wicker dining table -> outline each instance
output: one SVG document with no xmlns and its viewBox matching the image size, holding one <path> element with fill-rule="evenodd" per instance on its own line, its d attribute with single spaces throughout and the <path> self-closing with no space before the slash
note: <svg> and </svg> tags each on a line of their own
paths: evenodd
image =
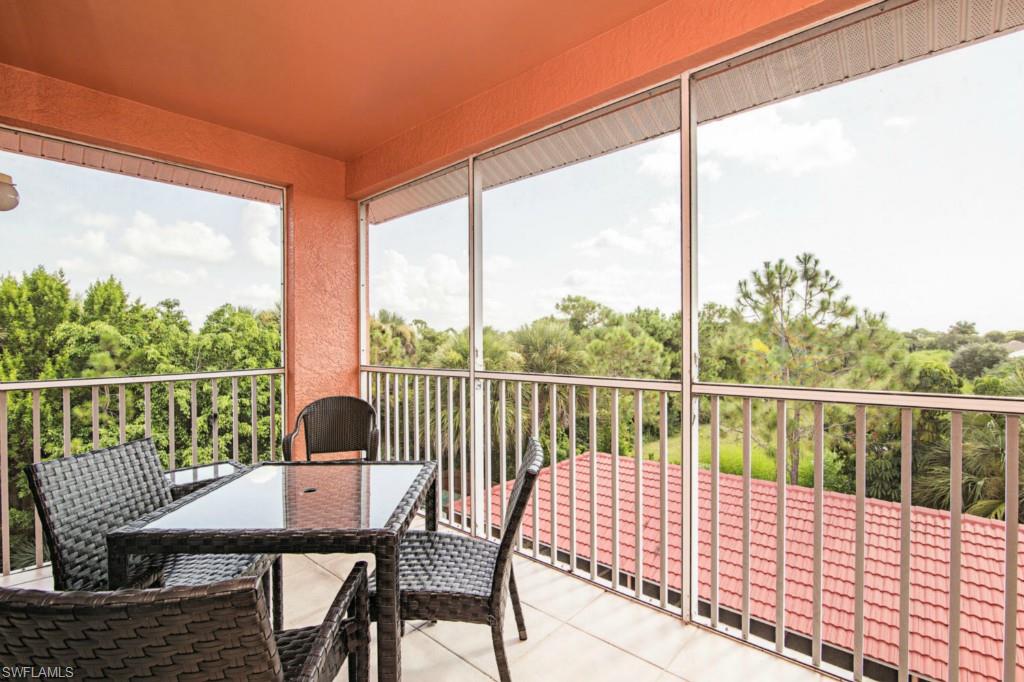
<svg viewBox="0 0 1024 682">
<path fill-rule="evenodd" d="M 321 462 L 266 462 L 218 479 L 194 492 L 107 534 L 109 586 L 114 590 L 127 583 L 129 555 L 196 553 L 372 553 L 376 560 L 378 680 L 397 681 L 401 679 L 401 663 L 398 562 L 399 544 L 421 505 L 425 504 L 426 528 L 437 530 L 435 486 L 436 462 L 370 462 L 357 460 Z M 274 603 L 274 623 L 281 625 L 281 605 Z"/>
</svg>

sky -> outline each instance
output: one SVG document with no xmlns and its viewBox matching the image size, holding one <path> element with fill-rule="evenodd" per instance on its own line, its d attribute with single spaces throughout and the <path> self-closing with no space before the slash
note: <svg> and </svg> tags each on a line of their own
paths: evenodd
<svg viewBox="0 0 1024 682">
<path fill-rule="evenodd" d="M 40 265 L 51 271 L 62 269 L 74 293 L 81 294 L 94 281 L 112 275 L 121 280 L 131 296 L 151 305 L 168 298 L 177 298 L 195 329 L 212 310 L 227 302 L 264 309 L 281 302 L 281 213 L 278 206 L 0 151 L 0 171 L 12 176 L 21 197 L 17 209 L 0 213 L 0 275 L 19 275 Z"/>
<path fill-rule="evenodd" d="M 958 320 L 974 321 L 981 331 L 1024 328 L 1020 302 L 1024 223 L 1024 31 L 698 126 L 698 295 L 701 302 L 735 303 L 737 284 L 766 260 L 789 259 L 810 250 L 839 278 L 856 306 L 887 314 L 896 329 L 945 329 Z M 625 150 L 488 191 L 483 194 L 484 324 L 509 330 L 554 311 L 554 304 L 565 294 L 582 294 L 624 311 L 640 306 L 679 309 L 679 138 L 673 134 Z M 465 199 L 370 227 L 370 310 L 388 309 L 441 328 L 467 325 L 467 207 Z"/>
</svg>

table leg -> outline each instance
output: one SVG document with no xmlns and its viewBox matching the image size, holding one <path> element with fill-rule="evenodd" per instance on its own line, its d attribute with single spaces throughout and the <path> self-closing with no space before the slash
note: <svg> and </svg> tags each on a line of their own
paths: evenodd
<svg viewBox="0 0 1024 682">
<path fill-rule="evenodd" d="M 438 531 L 437 510 L 437 496 L 435 493 L 436 485 L 433 479 L 427 489 L 426 500 L 426 516 L 425 523 L 427 531 Z M 434 477 L 436 481 L 437 471 L 435 467 Z"/>
<path fill-rule="evenodd" d="M 127 585 L 128 577 L 128 556 L 117 543 L 112 543 L 108 542 L 107 550 L 108 562 L 108 589 L 113 590 L 119 589 Z"/>
<path fill-rule="evenodd" d="M 382 682 L 399 682 L 401 678 L 400 599 L 399 601 L 398 548 L 398 535 L 393 535 L 381 542 L 375 552 L 376 564 L 376 596 L 378 613 L 377 630 L 378 665 L 378 680 Z"/>
</svg>

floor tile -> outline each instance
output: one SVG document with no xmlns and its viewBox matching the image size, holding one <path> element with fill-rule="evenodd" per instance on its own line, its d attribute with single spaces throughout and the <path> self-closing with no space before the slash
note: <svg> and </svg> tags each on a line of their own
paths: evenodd
<svg viewBox="0 0 1024 682">
<path fill-rule="evenodd" d="M 408 632 L 402 639 L 402 682 L 486 682 L 489 677 L 455 654 L 418 631 Z M 377 680 L 377 652 L 375 644 L 371 644 L 370 657 L 370 680 Z M 347 661 L 335 680 L 342 682 L 347 680 Z M 375 631 L 371 636 L 376 642 Z"/>
<path fill-rule="evenodd" d="M 663 673 L 661 669 L 621 649 L 612 646 L 568 624 L 563 624 L 559 629 L 543 640 L 536 649 L 532 650 L 516 661 L 512 670 L 512 676 L 518 680 L 579 680 L 587 682 L 653 682 Z"/>
<path fill-rule="evenodd" d="M 559 571 L 528 560 L 521 560 L 515 562 L 515 574 L 521 601 L 562 621 L 568 621 L 603 594 L 603 590 L 578 579 L 563 574 Z"/>
<path fill-rule="evenodd" d="M 823 678 L 814 672 L 751 646 L 743 644 L 727 636 L 714 633 L 690 625 L 680 653 L 666 667 L 668 671 L 691 682 L 816 682 Z"/>
<path fill-rule="evenodd" d="M 433 640 L 438 642 L 475 666 L 497 679 L 498 674 L 489 625 L 449 622 L 440 622 L 433 624 L 425 624 L 420 631 Z M 563 624 L 560 621 L 527 605 L 523 607 L 528 636 L 526 641 L 520 641 L 511 605 L 510 604 L 505 613 L 504 632 L 505 650 L 512 669 L 515 670 L 515 662 L 535 648 Z"/>
<path fill-rule="evenodd" d="M 284 567 L 284 602 L 285 628 L 304 627 L 321 623 L 343 582 L 336 576 L 305 558 L 304 562 L 292 561 Z"/>
<path fill-rule="evenodd" d="M 574 616 L 569 623 L 602 640 L 626 650 L 662 668 L 668 665 L 682 649 L 686 627 L 678 617 L 663 613 L 611 593 L 604 593 Z"/>
</svg>

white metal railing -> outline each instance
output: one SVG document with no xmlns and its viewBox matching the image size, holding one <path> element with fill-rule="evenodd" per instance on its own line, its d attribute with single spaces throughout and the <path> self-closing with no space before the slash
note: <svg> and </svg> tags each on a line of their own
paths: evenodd
<svg viewBox="0 0 1024 682">
<path fill-rule="evenodd" d="M 26 463 L 125 442 L 131 438 L 157 436 L 165 442 L 168 468 L 224 459 L 247 462 L 277 458 L 279 405 L 284 403 L 277 393 L 283 390 L 284 368 L 126 377 L 0 382 L 0 544 L 4 576 L 19 568 L 43 566 L 45 558 L 41 524 L 26 487 L 13 484 Z M 31 524 L 32 561 L 19 567 L 12 559 L 12 511 L 23 517 L 34 514 Z M 230 438 L 220 430 L 220 404 L 227 405 L 227 396 L 219 391 L 226 387 L 230 395 Z M 60 432 L 59 439 L 45 438 L 43 431 L 44 415 Z M 268 437 L 261 443 L 258 426 L 261 414 L 269 420 Z M 155 407 L 153 394 L 156 387 L 167 395 L 165 407 Z M 188 447 L 180 448 L 177 436 L 181 430 L 188 436 Z M 30 418 L 31 427 L 11 420 L 12 407 L 15 419 Z M 16 469 L 12 471 L 12 424 L 16 432 L 13 456 Z M 208 409 L 206 425 L 199 420 L 205 405 Z M 266 412 L 261 411 L 260 393 L 266 401 Z M 166 415 L 154 423 L 154 412 Z M 240 441 L 248 430 L 248 445 Z M 175 390 L 179 386 L 187 386 L 187 392 Z M 187 426 L 180 430 L 183 416 Z"/>
<path fill-rule="evenodd" d="M 703 445 L 680 443 L 681 383 L 673 381 L 558 376 L 476 371 L 484 422 L 473 424 L 468 371 L 363 366 L 363 391 L 378 411 L 381 427 L 381 457 L 388 459 L 433 459 L 439 461 L 438 504 L 440 522 L 465 531 L 497 537 L 504 514 L 508 484 L 522 457 L 524 437 L 532 436 L 560 455 L 543 472 L 516 547 L 519 551 L 620 593 L 683 615 L 684 576 L 691 581 L 693 621 L 843 677 L 958 678 L 961 625 L 960 587 L 964 514 L 961 499 L 965 413 L 985 413 L 1004 430 L 1006 522 L 995 522 L 1003 531 L 1004 576 L 1001 621 L 1006 638 L 988 645 L 1003 654 L 993 679 L 1015 679 L 1018 572 L 1019 429 L 1024 400 L 1002 398 L 707 384 L 691 386 Z M 949 569 L 948 650 L 945 675 L 917 669 L 911 648 L 911 567 L 913 515 L 931 511 L 911 504 L 915 413 L 948 414 L 950 453 Z M 865 577 L 878 558 L 868 555 L 867 513 L 888 504 L 899 527 L 898 592 L 898 658 L 865 648 Z M 824 530 L 832 521 L 825 508 L 839 498 L 850 504 L 854 518 L 850 565 L 853 577 L 852 628 L 847 641 L 829 641 L 824 634 L 826 574 Z M 867 495 L 868 418 L 887 410 L 898 417 L 899 503 L 883 503 Z M 797 520 L 812 528 L 809 624 L 788 622 L 787 594 L 798 578 L 787 574 L 787 513 L 809 500 L 814 513 Z M 774 608 L 767 614 L 752 607 L 752 575 L 764 583 L 764 556 L 756 569 L 752 550 L 767 530 L 752 528 L 752 488 L 774 495 L 772 573 Z M 852 435 L 853 494 L 825 490 L 826 435 L 837 410 L 843 414 L 845 432 Z M 803 489 L 787 479 L 788 429 L 797 409 L 809 415 L 813 482 Z M 765 423 L 774 410 L 775 481 L 755 480 L 752 471 L 755 409 Z M 724 521 L 739 525 L 740 569 L 727 578 L 740 584 L 738 598 L 722 599 L 721 553 Z M 694 522 L 694 537 L 682 538 L 683 487 L 703 487 L 699 497 L 701 523 Z M 721 447 L 724 433 L 737 434 L 742 451 L 742 474 L 721 473 Z M 691 481 L 684 480 L 684 467 L 669 462 L 670 447 L 679 444 L 682 456 L 697 458 L 697 449 L 705 448 L 709 464 Z M 742 487 L 737 511 L 722 506 L 724 484 Z M 466 450 L 475 428 L 483 431 L 484 453 Z M 485 523 L 474 520 L 470 497 L 482 496 Z M 473 459 L 481 456 L 482 481 L 473 480 Z M 706 538 L 695 560 L 690 546 Z M 653 459 L 636 460 L 645 448 Z M 723 427 L 726 411 L 733 423 Z"/>
</svg>

